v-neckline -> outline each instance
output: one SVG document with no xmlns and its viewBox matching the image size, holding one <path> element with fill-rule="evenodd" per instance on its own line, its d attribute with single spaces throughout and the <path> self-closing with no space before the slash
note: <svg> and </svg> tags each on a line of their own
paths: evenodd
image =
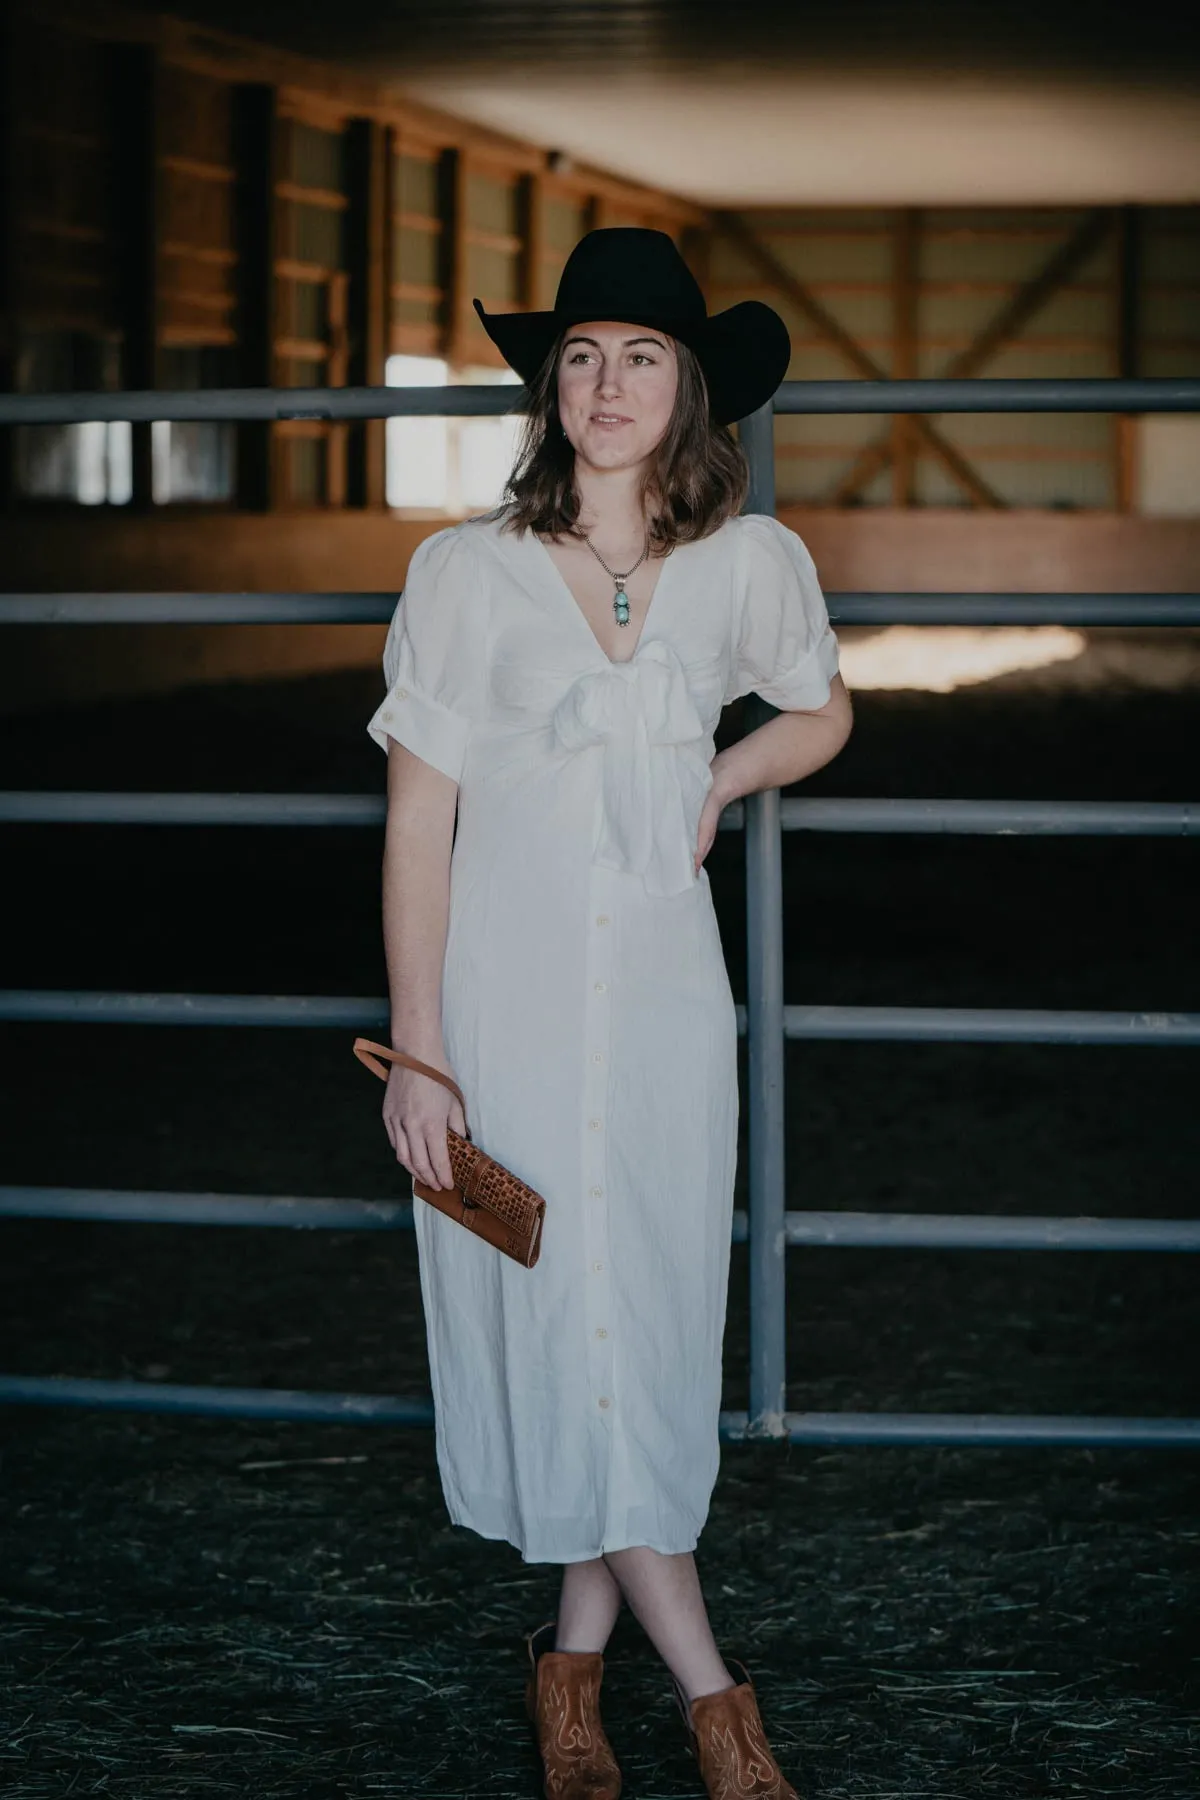
<svg viewBox="0 0 1200 1800">
<path fill-rule="evenodd" d="M 627 658 L 612 658 L 604 648 L 583 609 L 541 538 L 530 528 L 529 535 L 537 547 L 545 564 L 560 588 L 597 652 L 611 668 L 619 668 L 633 662 L 642 648 L 654 609 L 673 551 L 662 561 L 633 650 Z"/>
</svg>

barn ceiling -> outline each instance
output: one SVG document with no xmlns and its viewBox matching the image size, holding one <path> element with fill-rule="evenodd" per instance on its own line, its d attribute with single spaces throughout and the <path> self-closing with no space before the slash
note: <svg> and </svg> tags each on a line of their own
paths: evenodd
<svg viewBox="0 0 1200 1800">
<path fill-rule="evenodd" d="M 704 202 L 734 204 L 901 204 L 1200 200 L 1200 8 L 1182 5 L 1032 0 L 785 0 L 381 0 L 182 0 L 159 9 L 341 65 L 437 106 L 630 177 Z"/>
</svg>

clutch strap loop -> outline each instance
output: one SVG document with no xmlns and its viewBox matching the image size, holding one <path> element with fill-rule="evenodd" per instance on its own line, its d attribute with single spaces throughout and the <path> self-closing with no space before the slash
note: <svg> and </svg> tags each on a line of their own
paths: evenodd
<svg viewBox="0 0 1200 1800">
<path fill-rule="evenodd" d="M 450 1091 L 458 1100 L 466 1121 L 466 1103 L 460 1087 L 452 1078 L 443 1072 L 405 1053 L 360 1037 L 354 1040 L 353 1049 L 357 1058 L 382 1080 L 387 1081 L 388 1073 L 385 1063 L 399 1064 L 431 1078 Z M 469 1127 L 465 1135 L 470 1136 Z"/>
</svg>

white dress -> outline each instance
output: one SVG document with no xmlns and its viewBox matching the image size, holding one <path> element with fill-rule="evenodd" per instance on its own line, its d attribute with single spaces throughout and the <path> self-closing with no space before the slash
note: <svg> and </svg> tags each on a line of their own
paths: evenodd
<svg viewBox="0 0 1200 1800">
<path fill-rule="evenodd" d="M 798 536 L 767 515 L 743 515 L 666 558 L 632 659 L 610 661 L 540 539 L 504 531 L 498 514 L 437 532 L 415 551 L 384 651 L 388 694 L 368 727 L 384 748 L 390 736 L 459 783 L 443 993 L 443 1037 L 476 1141 L 546 1196 L 541 1260 L 530 1272 L 424 1204 L 415 1207 L 440 1473 L 451 1520 L 514 1545 L 528 1562 L 568 1563 L 639 1544 L 669 1553 L 692 1550 L 704 1523 L 718 1466 L 718 1420 L 738 1110 L 735 1012 L 705 870 L 695 875 L 693 854 L 721 706 L 753 689 L 780 708 L 814 709 L 827 701 L 838 652 L 812 561 Z"/>
</svg>

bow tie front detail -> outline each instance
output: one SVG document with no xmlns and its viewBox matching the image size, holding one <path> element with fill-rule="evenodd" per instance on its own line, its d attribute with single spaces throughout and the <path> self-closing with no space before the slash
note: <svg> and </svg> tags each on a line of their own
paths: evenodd
<svg viewBox="0 0 1200 1800">
<path fill-rule="evenodd" d="M 576 680 L 558 702 L 551 724 L 557 747 L 570 752 L 599 747 L 603 750 L 602 805 L 593 858 L 601 865 L 641 875 L 648 891 L 662 896 L 678 892 L 696 882 L 694 855 L 700 814 L 713 777 L 702 748 L 705 732 L 678 656 L 667 644 L 653 641 L 639 648 L 632 659 L 592 672 Z"/>
</svg>

